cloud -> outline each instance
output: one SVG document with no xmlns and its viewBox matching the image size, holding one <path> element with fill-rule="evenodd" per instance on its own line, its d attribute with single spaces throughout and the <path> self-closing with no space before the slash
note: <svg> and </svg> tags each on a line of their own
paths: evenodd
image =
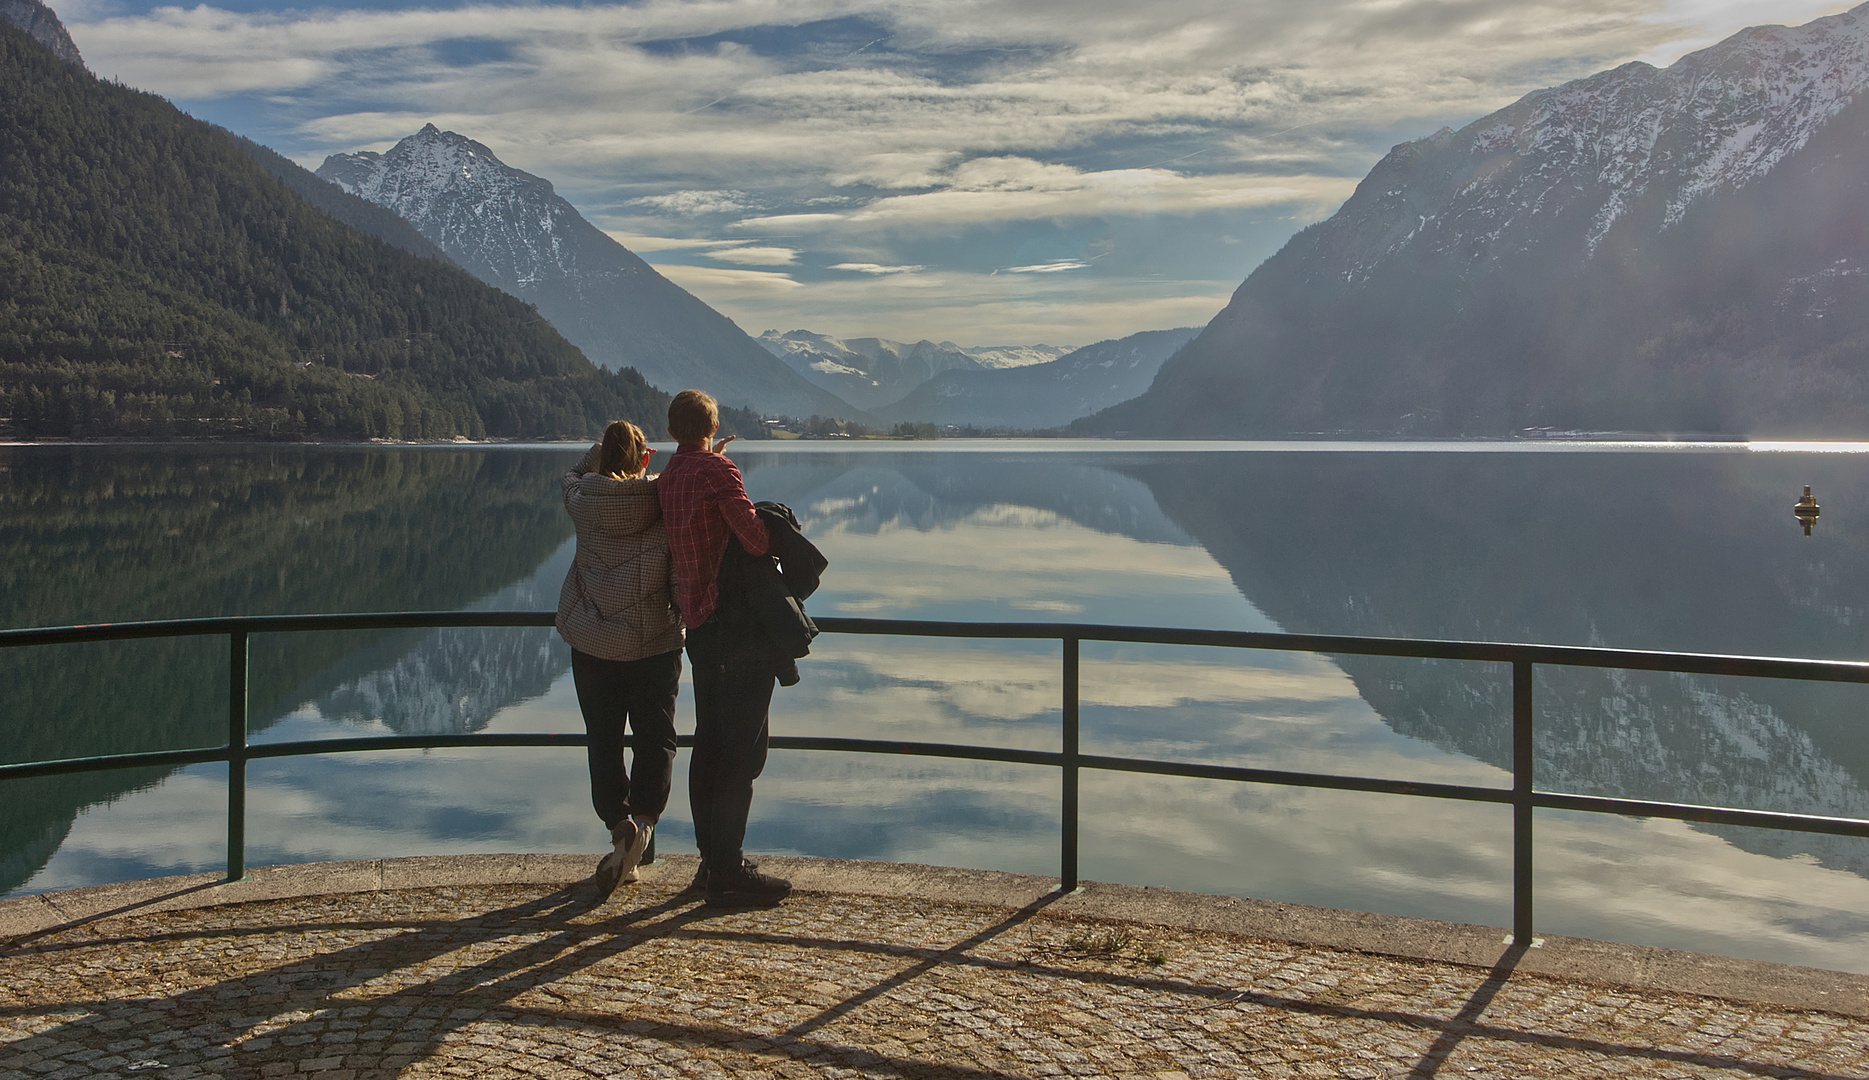
<svg viewBox="0 0 1869 1080">
<path fill-rule="evenodd" d="M 610 237 L 631 250 L 639 253 L 669 250 L 699 250 L 735 246 L 736 241 L 701 238 L 680 238 L 641 234 L 620 230 L 605 230 Z"/>
<path fill-rule="evenodd" d="M 729 228 L 750 229 L 783 234 L 788 233 L 795 234 L 809 232 L 847 220 L 849 215 L 832 213 L 803 213 L 749 218 L 731 224 Z"/>
<path fill-rule="evenodd" d="M 784 214 L 743 218 L 730 227 L 791 235 L 883 228 L 949 232 L 956 228 L 1021 220 L 1133 217 L 1286 207 L 1315 218 L 1335 208 L 1355 189 L 1355 178 L 1295 174 L 1274 179 L 1223 174 L 1187 176 L 1160 169 L 1091 172 L 1020 158 L 997 158 L 963 161 L 940 189 L 914 194 L 884 196 L 842 213 Z"/>
<path fill-rule="evenodd" d="M 764 246 L 746 246 L 712 250 L 707 253 L 709 258 L 746 265 L 769 266 L 782 266 L 796 264 L 798 251 L 788 248 Z"/>
<path fill-rule="evenodd" d="M 1132 261 L 1149 244 L 1131 242 L 1098 266 L 1097 285 L 1120 308 L 1152 295 L 1173 306 L 1138 325 L 1170 326 L 1213 298 L 1223 269 L 1232 287 L 1285 235 L 1331 212 L 1394 141 L 1474 119 L 1532 90 L 1638 58 L 1665 60 L 1757 20 L 1800 21 L 1847 5 L 1794 0 L 1317 0 L 1307 4 L 1198 0 L 1136 6 L 1131 0 L 668 0 L 605 4 L 475 2 L 449 7 L 228 11 L 205 5 L 129 12 L 99 0 L 70 0 L 62 14 L 93 70 L 157 92 L 302 161 L 390 143 L 431 121 L 484 142 L 511 165 L 551 179 L 560 192 L 637 251 L 688 251 L 745 266 L 796 266 L 796 251 L 832 252 L 837 270 L 873 287 L 777 320 L 848 319 L 813 328 L 849 334 L 857 321 L 889 337 L 909 335 L 876 320 L 914 315 L 902 306 L 905 284 L 1000 264 L 1024 270 L 1010 280 L 1074 277 L 1061 271 L 1127 222 L 1155 226 L 1156 244 L 1200 248 L 1216 236 L 1251 237 L 1226 255 L 1189 254 L 1188 297 L 1172 300 L 1150 279 L 1166 260 Z M 668 267 L 669 274 L 735 299 L 830 295 L 787 274 Z M 1004 340 L 1026 340 L 1093 310 L 1094 300 L 1074 294 L 1023 332 L 1006 322 Z M 981 254 L 980 241 L 1052 237 L 1034 248 Z M 990 298 L 1003 317 L 1045 302 L 1035 296 Z M 932 337 L 956 335 L 914 319 Z"/>
<path fill-rule="evenodd" d="M 744 297 L 763 297 L 778 293 L 786 293 L 802 287 L 802 283 L 783 273 L 667 263 L 656 264 L 656 269 L 665 277 L 692 292 Z"/>
<path fill-rule="evenodd" d="M 902 151 L 871 154 L 860 159 L 853 168 L 831 174 L 830 182 L 843 186 L 864 186 L 882 189 L 895 189 L 937 186 L 940 182 L 941 174 L 954 163 L 958 155 L 946 150 Z"/>
<path fill-rule="evenodd" d="M 1079 259 L 1064 259 L 1051 262 L 1014 267 L 1004 268 L 1003 272 L 1016 274 L 1035 273 L 1052 273 L 1087 268 L 1090 264 L 1086 261 Z"/>
<path fill-rule="evenodd" d="M 689 190 L 641 197 L 630 200 L 631 204 L 683 216 L 696 216 L 708 214 L 745 213 L 757 205 L 742 191 L 701 191 Z"/>
<path fill-rule="evenodd" d="M 954 340 L 968 345 L 1041 342 L 1082 344 L 1150 329 L 1206 324 L 1225 304 L 1237 280 L 1108 280 L 1101 275 L 1061 274 L 994 275 L 927 268 L 911 273 L 871 274 L 858 271 L 823 280 L 798 280 L 782 275 L 658 264 L 657 269 L 743 326 L 785 326 L 809 328 L 846 337 L 878 336 L 895 340 Z M 785 284 L 774 285 L 768 277 L 785 277 Z"/>
<path fill-rule="evenodd" d="M 915 273 L 925 269 L 919 265 L 884 265 L 867 262 L 845 262 L 831 265 L 828 269 L 860 273 L 870 275 L 882 275 Z"/>
</svg>

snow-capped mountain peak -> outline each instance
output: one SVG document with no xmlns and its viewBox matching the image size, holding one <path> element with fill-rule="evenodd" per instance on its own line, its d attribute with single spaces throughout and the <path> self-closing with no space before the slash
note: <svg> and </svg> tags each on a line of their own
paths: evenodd
<svg viewBox="0 0 1869 1080">
<path fill-rule="evenodd" d="M 1869 326 L 1869 228 L 1869 4 L 1797 27 L 1754 27 L 1660 69 L 1636 62 L 1529 95 L 1468 125 L 1394 147 L 1332 218 L 1305 229 L 1254 271 L 1198 339 L 1164 365 L 1148 393 L 1098 419 L 1096 429 L 1158 432 L 1472 434 L 1536 429 L 1859 435 L 1869 410 L 1869 374 L 1861 345 Z"/>
<path fill-rule="evenodd" d="M 317 175 L 370 202 L 394 211 L 476 277 L 533 304 L 568 339 L 603 367 L 635 367 L 651 384 L 669 390 L 692 386 L 706 387 L 724 403 L 801 416 L 816 414 L 862 418 L 852 406 L 819 388 L 764 351 L 728 319 L 676 285 L 589 222 L 544 179 L 504 164 L 490 148 L 468 137 L 428 124 L 384 153 L 366 151 L 327 157 Z"/>
<path fill-rule="evenodd" d="M 441 130 L 431 123 L 382 154 L 368 151 L 329 157 L 317 173 L 345 190 L 398 213 L 431 239 L 490 281 L 511 291 L 575 273 L 575 257 L 566 239 L 577 211 L 557 196 L 550 182 L 506 165 L 486 146 L 459 134 Z"/>
<path fill-rule="evenodd" d="M 1381 264 L 1405 251 L 1440 257 L 1460 254 L 1477 275 L 1492 274 L 1492 260 L 1540 247 L 1545 259 L 1567 247 L 1573 258 L 1590 259 L 1615 231 L 1653 236 L 1679 223 L 1688 210 L 1710 194 L 1753 184 L 1807 144 L 1816 132 L 1869 90 L 1869 3 L 1798 27 L 1757 26 L 1684 57 L 1663 70 L 1638 61 L 1539 92 L 1455 131 L 1447 129 L 1390 151 L 1326 228 L 1339 257 L 1336 278 L 1351 285 L 1367 280 Z"/>
</svg>

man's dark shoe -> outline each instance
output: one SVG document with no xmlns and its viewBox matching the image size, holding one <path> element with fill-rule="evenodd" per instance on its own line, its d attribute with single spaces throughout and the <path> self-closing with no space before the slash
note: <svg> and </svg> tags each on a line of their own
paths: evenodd
<svg viewBox="0 0 1869 1080">
<path fill-rule="evenodd" d="M 763 907 L 776 905 L 787 897 L 791 890 L 791 883 L 787 880 L 759 872 L 751 861 L 743 860 L 739 873 L 734 875 L 710 876 L 706 886 L 705 905 L 712 907 Z"/>
<path fill-rule="evenodd" d="M 709 874 L 705 865 L 700 865 L 691 880 L 677 895 L 678 897 L 705 894 L 709 878 Z"/>
</svg>

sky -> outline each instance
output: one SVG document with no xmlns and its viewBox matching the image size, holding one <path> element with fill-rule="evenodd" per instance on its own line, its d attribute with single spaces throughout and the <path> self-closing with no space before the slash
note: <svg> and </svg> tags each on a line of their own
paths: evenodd
<svg viewBox="0 0 1869 1080">
<path fill-rule="evenodd" d="M 1853 5 L 1813 0 L 902 0 L 642 0 L 626 3 L 380 1 L 295 5 L 244 0 L 182 8 L 135 0 L 50 0 L 94 72 L 167 97 L 186 110 L 315 167 L 330 153 L 386 149 L 429 122 L 487 144 L 505 163 L 547 179 L 592 222 L 754 335 L 767 329 L 959 343 L 1080 345 L 1133 332 L 1207 323 L 1251 270 L 1305 225 L 1328 217 L 1391 146 L 1476 120 L 1531 91 L 1635 60 L 1664 65 L 1751 24 L 1805 22 Z"/>
</svg>

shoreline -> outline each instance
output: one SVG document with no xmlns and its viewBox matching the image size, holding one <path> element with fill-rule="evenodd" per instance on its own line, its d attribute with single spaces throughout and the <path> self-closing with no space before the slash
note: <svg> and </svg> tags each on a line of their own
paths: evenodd
<svg viewBox="0 0 1869 1080">
<path fill-rule="evenodd" d="M 845 437 L 739 438 L 741 446 L 827 444 L 843 446 L 874 443 L 911 444 L 1032 442 L 1037 443 L 1097 443 L 1123 447 L 1156 444 L 1298 445 L 1307 446 L 1362 444 L 1405 446 L 1460 445 L 1588 446 L 1592 445 L 1709 447 L 1752 446 L 1840 446 L 1869 445 L 1869 433 L 1860 438 L 1801 439 L 1794 437 L 1653 432 L 1586 432 L 1546 435 L 1410 436 L 1322 432 L 1272 436 L 1210 437 L 1134 437 L 1022 434 L 955 436 L 930 439 L 883 435 Z M 284 440 L 204 437 L 154 438 L 122 437 L 23 439 L 0 438 L 0 447 L 67 446 L 260 446 L 359 448 L 380 447 L 471 448 L 580 446 L 597 441 L 597 437 L 553 439 L 543 438 L 470 439 L 460 436 L 437 440 L 398 440 L 379 437 L 365 440 Z M 652 439 L 652 444 L 668 443 L 666 439 Z"/>
</svg>

